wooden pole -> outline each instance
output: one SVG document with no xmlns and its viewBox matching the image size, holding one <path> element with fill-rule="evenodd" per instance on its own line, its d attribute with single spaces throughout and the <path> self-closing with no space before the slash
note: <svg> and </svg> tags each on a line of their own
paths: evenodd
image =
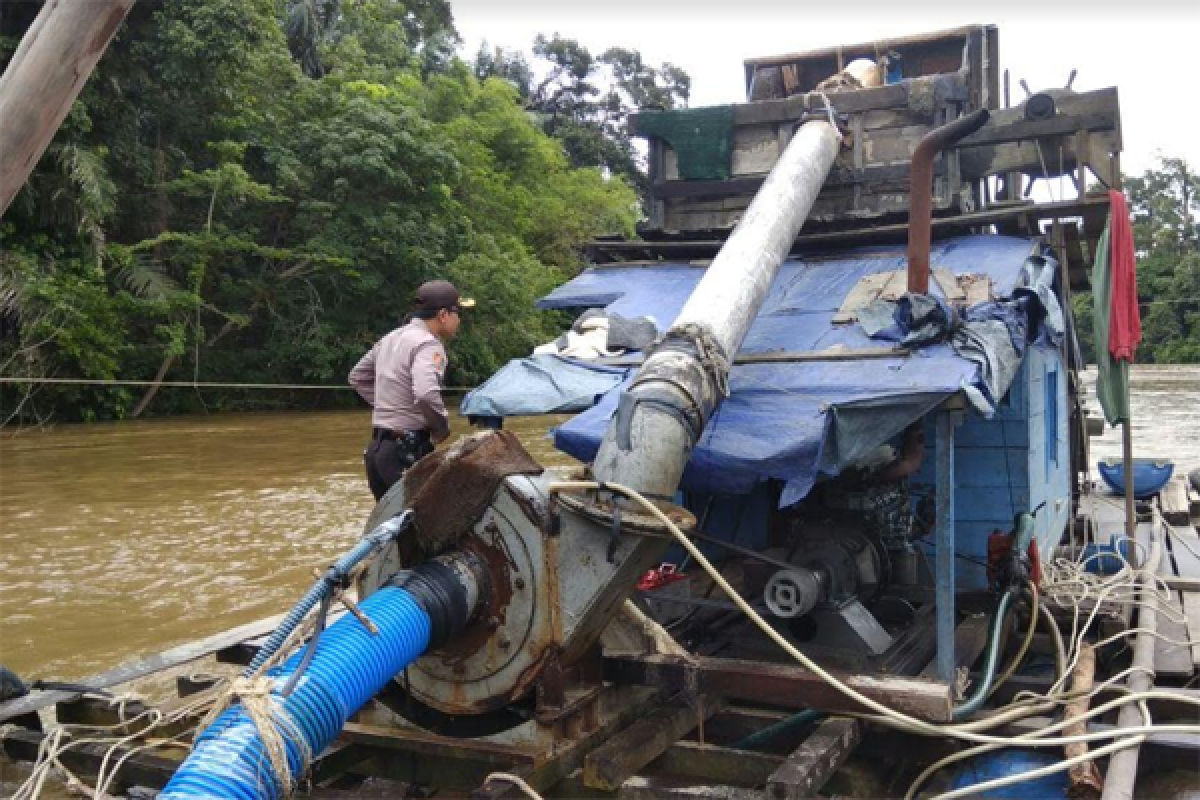
<svg viewBox="0 0 1200 800">
<path fill-rule="evenodd" d="M 108 44 L 135 0 L 48 0 L 21 42 L 0 82 L 0 216 L 5 212 L 46 149 Z"/>
<path fill-rule="evenodd" d="M 1079 656 L 1071 678 L 1071 695 L 1080 694 L 1064 708 L 1064 721 L 1074 720 L 1063 732 L 1064 736 L 1077 736 L 1087 733 L 1087 724 L 1083 717 L 1089 707 L 1089 698 L 1086 693 L 1093 689 L 1095 669 L 1095 650 L 1088 642 L 1081 642 L 1079 649 Z M 1072 800 L 1095 799 L 1100 798 L 1103 787 L 1103 780 L 1095 761 L 1085 761 L 1069 769 L 1068 773 L 1070 785 L 1068 795 Z M 1065 746 L 1064 755 L 1068 759 L 1085 755 L 1088 751 L 1087 742 L 1076 742 Z"/>
<path fill-rule="evenodd" d="M 1130 406 L 1130 392 L 1128 374 L 1127 370 L 1123 390 L 1125 394 L 1125 407 L 1129 412 L 1128 416 L 1122 423 L 1122 438 L 1124 473 L 1125 527 L 1126 536 L 1131 543 L 1135 539 L 1136 529 L 1136 521 L 1134 487 L 1134 474 L 1131 423 L 1132 410 Z M 1130 544 L 1128 558 L 1135 566 L 1139 566 L 1137 548 Z"/>
<path fill-rule="evenodd" d="M 1133 643 L 1132 665 L 1133 670 L 1127 682 L 1128 689 L 1133 692 L 1143 692 L 1152 688 L 1155 678 L 1155 638 L 1158 628 L 1157 617 L 1158 613 L 1157 574 L 1163 551 L 1163 532 L 1156 525 L 1143 528 L 1152 538 L 1145 563 L 1140 566 L 1137 626 L 1139 630 Z M 1108 764 L 1101 800 L 1135 800 L 1134 785 L 1136 781 L 1140 747 L 1133 746 L 1112 754 Z M 1117 720 L 1117 728 L 1130 728 L 1142 725 L 1145 721 L 1137 704 L 1130 703 L 1121 708 Z"/>
</svg>

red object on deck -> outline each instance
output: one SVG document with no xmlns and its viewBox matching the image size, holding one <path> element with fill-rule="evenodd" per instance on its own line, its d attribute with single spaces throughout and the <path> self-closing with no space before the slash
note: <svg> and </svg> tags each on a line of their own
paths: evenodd
<svg viewBox="0 0 1200 800">
<path fill-rule="evenodd" d="M 1035 586 L 1039 589 L 1042 587 L 1042 568 L 1040 558 L 1040 553 L 1036 540 L 1030 543 L 1027 553 L 1030 561 L 1030 577 Z"/>
<path fill-rule="evenodd" d="M 1133 237 L 1128 208 L 1124 193 L 1110 189 L 1111 221 L 1110 235 L 1112 283 L 1108 348 L 1113 358 L 1132 362 L 1137 347 L 1142 337 L 1138 299 L 1135 255 Z"/>
<path fill-rule="evenodd" d="M 661 588 L 667 585 L 686 579 L 688 575 L 678 570 L 676 564 L 664 563 L 657 568 L 646 571 L 638 581 L 637 589 L 641 591 L 649 591 Z"/>
<path fill-rule="evenodd" d="M 987 540 L 987 574 L 989 583 L 995 584 L 1012 547 L 1012 538 L 1010 534 L 997 529 L 990 534 Z"/>
</svg>

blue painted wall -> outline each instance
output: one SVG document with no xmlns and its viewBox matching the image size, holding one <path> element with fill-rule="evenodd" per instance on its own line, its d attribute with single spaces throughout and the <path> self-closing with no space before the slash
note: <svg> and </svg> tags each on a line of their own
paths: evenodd
<svg viewBox="0 0 1200 800">
<path fill-rule="evenodd" d="M 1048 556 L 1058 541 L 1069 514 L 1069 467 L 1065 375 L 1057 350 L 1034 347 L 1029 350 L 1008 394 L 991 420 L 971 410 L 955 434 L 956 535 L 959 555 L 986 563 L 987 538 L 994 530 L 1010 531 L 1015 513 L 1033 508 L 1045 501 L 1047 506 L 1037 514 L 1037 540 L 1044 556 Z M 955 566 L 959 586 L 967 589 L 987 586 L 986 567 L 961 558 Z M 926 458 L 914 481 L 931 489 L 935 483 L 934 460 L 934 432 L 931 415 L 926 421 Z"/>
</svg>

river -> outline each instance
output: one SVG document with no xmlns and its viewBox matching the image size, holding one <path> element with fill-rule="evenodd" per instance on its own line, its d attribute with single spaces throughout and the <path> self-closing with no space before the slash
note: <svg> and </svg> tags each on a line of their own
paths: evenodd
<svg viewBox="0 0 1200 800">
<path fill-rule="evenodd" d="M 312 570 L 326 565 L 358 538 L 373 503 L 362 476 L 361 455 L 369 415 L 362 412 L 232 414 L 53 428 L 0 439 L 0 660 L 25 678 L 79 680 L 133 658 L 285 610 L 312 581 Z M 1173 459 L 1184 470 L 1200 466 L 1200 366 L 1135 367 L 1132 382 L 1135 451 L 1140 455 Z M 565 463 L 548 441 L 546 419 L 525 419 L 512 426 L 535 457 L 546 463 Z M 1120 455 L 1119 430 L 1093 440 L 1093 460 Z M 465 422 L 456 418 L 455 433 L 466 432 Z"/>
<path fill-rule="evenodd" d="M 246 413 L 62 427 L 0 438 L 0 661 L 27 679 L 79 680 L 129 659 L 285 610 L 312 581 L 312 569 L 327 565 L 356 540 L 374 503 L 362 473 L 361 454 L 370 419 L 365 412 Z M 544 463 L 565 457 L 552 449 L 545 419 L 526 419 L 512 426 L 532 454 Z M 468 431 L 465 420 L 455 418 L 455 434 Z"/>
</svg>

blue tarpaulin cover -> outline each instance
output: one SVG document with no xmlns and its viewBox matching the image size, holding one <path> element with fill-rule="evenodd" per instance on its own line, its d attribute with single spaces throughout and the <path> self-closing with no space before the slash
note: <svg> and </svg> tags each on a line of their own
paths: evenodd
<svg viewBox="0 0 1200 800">
<path fill-rule="evenodd" d="M 950 395 L 964 388 L 984 407 L 1004 394 L 1013 375 L 1004 369 L 1000 380 L 980 368 L 981 359 L 962 356 L 945 341 L 913 349 L 908 356 L 878 358 L 735 365 L 730 378 L 731 393 L 708 423 L 682 480 L 683 489 L 729 493 L 747 492 L 767 478 L 785 481 L 782 506 L 802 500 L 821 474 L 832 475 L 891 438 Z M 879 348 L 890 343 L 869 337 L 859 323 L 833 324 L 833 317 L 856 284 L 866 275 L 905 268 L 904 250 L 890 247 L 860 249 L 784 263 L 744 343 L 741 354 L 845 348 Z M 701 267 L 665 262 L 660 265 L 603 266 L 591 268 L 545 297 L 538 305 L 548 309 L 602 308 L 629 317 L 648 315 L 666 330 L 704 273 Z M 937 242 L 930 255 L 933 266 L 959 274 L 988 275 L 998 308 L 992 318 L 1011 316 L 1020 306 L 1007 302 L 1031 282 L 1026 263 L 1037 251 L 1029 239 L 991 235 L 975 235 Z M 511 364 L 464 401 L 462 413 L 505 415 L 564 409 L 553 388 L 567 371 L 597 369 L 560 359 L 550 365 L 556 372 L 532 386 L 528 358 Z M 613 386 L 593 406 L 556 429 L 555 445 L 583 462 L 593 459 L 621 394 Z M 523 388 L 514 404 L 499 402 L 516 388 Z M 629 379 L 633 368 L 625 368 L 619 386 Z M 1025 342 L 1015 342 L 1017 354 L 1023 353 Z M 546 389 L 546 397 L 538 399 L 538 387 Z"/>
</svg>

